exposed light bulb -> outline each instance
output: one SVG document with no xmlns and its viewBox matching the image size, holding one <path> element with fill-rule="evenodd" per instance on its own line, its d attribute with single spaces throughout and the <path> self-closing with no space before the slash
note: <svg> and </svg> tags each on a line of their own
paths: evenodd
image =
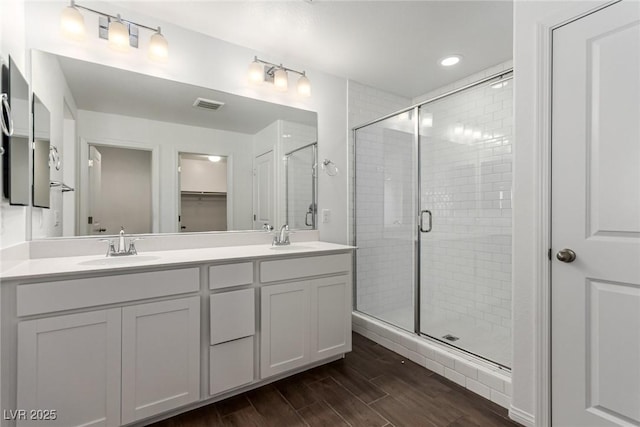
<svg viewBox="0 0 640 427">
<path fill-rule="evenodd" d="M 157 32 L 152 35 L 150 40 L 149 49 L 149 54 L 150 58 L 159 61 L 165 61 L 168 57 L 168 42 L 162 34 L 159 26 Z"/>
<path fill-rule="evenodd" d="M 64 36 L 78 40 L 84 39 L 85 33 L 84 17 L 76 7 L 72 0 L 70 5 L 64 9 L 61 15 L 61 29 Z"/>
<path fill-rule="evenodd" d="M 260 83 L 264 81 L 264 66 L 258 61 L 257 57 L 254 57 L 254 61 L 250 64 L 249 69 L 249 81 L 252 83 Z"/>
<path fill-rule="evenodd" d="M 212 155 L 207 157 L 210 162 L 217 162 L 221 161 L 222 157 L 221 156 Z"/>
<path fill-rule="evenodd" d="M 297 91 L 299 95 L 306 97 L 310 97 L 311 93 L 311 88 L 309 79 L 307 78 L 305 73 L 303 72 L 297 83 Z"/>
<path fill-rule="evenodd" d="M 275 71 L 274 76 L 274 85 L 276 89 L 276 90 L 283 91 L 283 92 L 288 90 L 288 75 L 286 71 L 282 68 L 279 68 Z"/>
<path fill-rule="evenodd" d="M 452 66 L 457 64 L 461 61 L 462 57 L 458 55 L 453 55 L 443 58 L 439 61 L 441 65 L 447 67 Z"/>
<path fill-rule="evenodd" d="M 108 27 L 108 42 L 110 47 L 116 50 L 124 51 L 128 51 L 130 46 L 129 41 L 129 31 L 127 26 L 122 21 L 122 20 L 119 14 L 116 20 L 111 20 Z"/>
</svg>

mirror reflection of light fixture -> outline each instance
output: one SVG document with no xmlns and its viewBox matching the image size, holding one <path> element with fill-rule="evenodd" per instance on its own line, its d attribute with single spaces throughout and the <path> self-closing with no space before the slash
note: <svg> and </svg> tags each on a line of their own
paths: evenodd
<svg viewBox="0 0 640 427">
<path fill-rule="evenodd" d="M 288 90 L 288 73 L 291 72 L 300 75 L 297 84 L 297 92 L 300 96 L 307 97 L 311 96 L 311 85 L 305 71 L 299 71 L 286 67 L 281 64 L 277 65 L 260 59 L 254 55 L 254 59 L 249 66 L 248 73 L 248 78 L 251 83 L 262 83 L 264 82 L 273 83 L 275 89 L 284 92 Z"/>
<path fill-rule="evenodd" d="M 138 29 L 143 28 L 152 32 L 149 44 L 149 55 L 150 59 L 161 61 L 166 60 L 168 56 L 168 42 L 161 32 L 160 27 L 152 27 L 144 25 L 127 20 L 123 20 L 119 14 L 116 16 L 93 9 L 77 4 L 74 0 L 70 0 L 70 5 L 63 10 L 61 16 L 61 25 L 62 33 L 67 37 L 73 39 L 83 39 L 85 34 L 85 27 L 84 18 L 80 10 L 91 12 L 100 16 L 99 31 L 99 38 L 107 39 L 110 47 L 116 50 L 123 51 L 128 51 L 131 47 L 138 48 Z"/>
</svg>

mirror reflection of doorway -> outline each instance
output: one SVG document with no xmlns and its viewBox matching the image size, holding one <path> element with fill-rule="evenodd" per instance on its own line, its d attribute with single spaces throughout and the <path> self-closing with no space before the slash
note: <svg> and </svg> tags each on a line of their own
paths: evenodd
<svg viewBox="0 0 640 427">
<path fill-rule="evenodd" d="M 179 153 L 179 180 L 180 192 L 179 223 L 181 232 L 224 231 L 228 230 L 227 205 L 227 197 L 228 193 L 227 176 L 228 159 L 224 156 L 186 153 Z"/>
<path fill-rule="evenodd" d="M 127 234 L 143 234 L 152 232 L 152 173 L 152 151 L 110 146 L 89 144 L 89 185 L 88 202 L 89 208 L 86 234 L 93 235 L 112 235 L 117 234 L 123 226 Z"/>
</svg>

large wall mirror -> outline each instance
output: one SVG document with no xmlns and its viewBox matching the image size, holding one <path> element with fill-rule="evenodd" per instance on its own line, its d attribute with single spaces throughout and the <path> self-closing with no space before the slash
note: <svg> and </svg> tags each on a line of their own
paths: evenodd
<svg viewBox="0 0 640 427">
<path fill-rule="evenodd" d="M 58 178 L 77 191 L 64 193 L 52 192 L 51 217 L 57 218 L 33 236 L 114 235 L 124 226 L 126 233 L 169 233 L 205 231 L 261 230 L 269 226 L 278 227 L 288 222 L 291 229 L 311 229 L 316 225 L 317 186 L 315 182 L 317 135 L 317 117 L 316 113 L 132 72 L 39 51 L 32 51 L 32 88 L 51 110 L 52 130 L 51 144 L 58 146 L 61 166 Z"/>
</svg>

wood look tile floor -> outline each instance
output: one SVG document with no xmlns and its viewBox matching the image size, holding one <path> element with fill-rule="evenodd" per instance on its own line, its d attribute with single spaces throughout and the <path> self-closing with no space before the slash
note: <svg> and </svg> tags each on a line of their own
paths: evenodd
<svg viewBox="0 0 640 427">
<path fill-rule="evenodd" d="M 519 426 L 509 419 L 505 409 L 410 361 L 359 335 L 353 333 L 353 351 L 344 358 L 228 399 L 177 416 L 152 425 L 156 427 L 197 427 L 220 426 L 257 427 L 322 426 L 423 427 L 458 427 Z"/>
</svg>

